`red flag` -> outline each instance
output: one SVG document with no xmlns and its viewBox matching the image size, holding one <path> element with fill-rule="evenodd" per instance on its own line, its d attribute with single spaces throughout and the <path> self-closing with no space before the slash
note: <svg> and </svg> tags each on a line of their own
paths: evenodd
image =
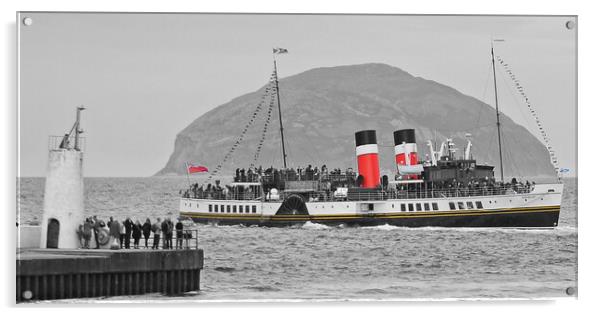
<svg viewBox="0 0 602 316">
<path fill-rule="evenodd" d="M 208 168 L 200 165 L 187 164 L 187 170 L 189 174 L 203 172 L 208 172 Z"/>
</svg>

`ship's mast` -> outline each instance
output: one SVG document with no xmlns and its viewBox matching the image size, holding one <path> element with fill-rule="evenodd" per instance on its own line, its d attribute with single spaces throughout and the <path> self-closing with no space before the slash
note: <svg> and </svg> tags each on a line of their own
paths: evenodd
<svg viewBox="0 0 602 316">
<path fill-rule="evenodd" d="M 497 85 L 496 80 L 496 75 L 495 58 L 493 44 L 492 40 L 491 47 L 492 65 L 493 69 L 494 89 L 495 101 L 496 115 L 496 119 L 498 142 L 499 155 L 500 167 L 501 177 L 501 181 L 504 182 L 503 162 L 502 153 L 501 133 L 500 124 L 500 115 L 498 103 Z"/>
<path fill-rule="evenodd" d="M 273 55 L 275 79 L 275 82 L 276 91 L 278 107 L 279 120 L 281 139 L 282 151 L 284 168 L 286 169 L 287 167 L 285 147 L 284 136 L 282 120 L 281 108 L 279 92 L 279 88 L 277 70 L 277 65 L 275 55 L 276 55 L 274 51 Z"/>
</svg>

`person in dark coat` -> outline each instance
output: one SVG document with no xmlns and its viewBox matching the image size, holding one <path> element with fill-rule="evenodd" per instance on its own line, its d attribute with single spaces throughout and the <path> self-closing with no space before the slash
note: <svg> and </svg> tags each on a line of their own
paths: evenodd
<svg viewBox="0 0 602 316">
<path fill-rule="evenodd" d="M 168 234 L 169 226 L 167 220 L 165 218 L 161 224 L 161 229 L 163 237 L 163 249 L 167 249 L 168 247 Z"/>
<path fill-rule="evenodd" d="M 168 217 L 167 222 L 168 227 L 167 234 L 168 249 L 173 249 L 173 240 L 172 242 L 173 237 L 174 225 L 172 221 Z"/>
<path fill-rule="evenodd" d="M 142 233 L 144 237 L 145 241 L 145 248 L 148 248 L 148 240 L 150 236 L 152 226 L 149 218 L 148 217 L 142 227 Z"/>
<path fill-rule="evenodd" d="M 178 219 L 178 221 L 175 226 L 176 232 L 176 248 L 179 249 L 183 249 L 183 225 L 180 219 Z"/>
<path fill-rule="evenodd" d="M 136 220 L 135 224 L 132 227 L 132 236 L 134 240 L 134 249 L 139 249 L 139 243 L 142 233 L 142 226 L 139 221 L 140 220 Z"/>
<path fill-rule="evenodd" d="M 132 236 L 132 228 L 134 224 L 130 218 L 128 217 L 127 217 L 125 223 L 124 221 L 125 231 L 125 248 L 128 249 L 130 248 L 130 240 Z"/>
<path fill-rule="evenodd" d="M 120 249 L 124 249 L 123 248 L 125 237 L 125 220 L 120 226 L 120 238 L 119 236 L 120 242 Z"/>
<path fill-rule="evenodd" d="M 93 217 L 93 218 L 92 222 L 91 222 L 94 234 L 95 246 L 96 244 L 95 248 L 97 249 L 101 248 L 99 246 L 99 242 L 98 237 L 100 226 L 100 222 L 97 218 L 95 214 Z"/>
<path fill-rule="evenodd" d="M 84 246 L 85 249 L 89 249 L 89 245 L 91 237 L 92 228 L 93 226 L 90 219 L 88 218 L 86 218 L 86 219 L 83 226 L 83 230 Z"/>
</svg>

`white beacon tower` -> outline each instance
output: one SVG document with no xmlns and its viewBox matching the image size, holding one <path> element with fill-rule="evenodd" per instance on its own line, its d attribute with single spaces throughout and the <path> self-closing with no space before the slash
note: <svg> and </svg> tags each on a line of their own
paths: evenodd
<svg viewBox="0 0 602 316">
<path fill-rule="evenodd" d="M 83 132 L 80 128 L 80 112 L 85 108 L 81 106 L 76 108 L 76 121 L 70 132 L 61 138 L 51 137 L 49 144 L 49 151 L 47 173 L 45 186 L 40 244 L 40 248 L 55 248 L 72 249 L 81 247 L 78 231 L 79 225 L 83 224 L 84 216 L 84 188 L 82 167 L 83 163 L 82 140 L 79 135 Z"/>
</svg>

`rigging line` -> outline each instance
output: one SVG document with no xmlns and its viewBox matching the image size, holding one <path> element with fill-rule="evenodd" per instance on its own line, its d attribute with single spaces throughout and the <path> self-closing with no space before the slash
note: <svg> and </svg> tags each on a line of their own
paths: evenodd
<svg viewBox="0 0 602 316">
<path fill-rule="evenodd" d="M 532 124 L 533 124 L 531 120 L 527 119 L 525 115 L 521 106 L 519 106 L 519 103 L 514 94 L 512 89 L 509 87 L 506 79 L 505 76 L 502 76 L 505 85 L 512 97 L 512 98 L 519 109 L 519 111 L 522 117 L 525 121 L 526 123 L 532 125 L 529 127 L 533 127 Z M 536 159 L 533 154 L 529 151 L 526 151 L 520 154 L 525 155 L 527 156 L 533 160 L 537 160 Z M 510 134 L 510 137 L 515 144 L 518 144 L 518 142 L 514 136 Z M 522 177 L 525 175 L 521 174 L 519 175 Z M 520 173 L 520 168 L 518 172 Z M 506 142 L 507 144 L 507 139 Z"/>
<path fill-rule="evenodd" d="M 258 160 L 265 142 L 268 129 L 270 122 L 271 124 L 271 120 L 272 112 L 274 107 L 275 97 L 274 93 L 272 93 L 271 92 L 269 105 L 267 111 L 266 118 L 260 139 L 255 153 L 254 156 L 253 162 L 251 163 L 251 167 L 254 167 Z"/>
<path fill-rule="evenodd" d="M 237 149 L 244 139 L 249 129 L 253 124 L 258 113 L 261 109 L 264 102 L 265 104 L 265 99 L 269 92 L 269 84 L 265 89 L 260 101 L 253 112 L 249 120 L 245 126 L 243 130 L 236 139 L 236 142 L 231 146 L 229 150 L 221 161 L 211 173 L 207 179 L 205 183 L 210 182 L 214 177 L 219 175 L 223 166 Z"/>
<path fill-rule="evenodd" d="M 527 119 L 523 111 L 523 109 L 519 104 L 518 100 L 517 100 L 513 89 L 511 89 L 509 85 L 505 76 L 502 76 L 503 81 L 511 96 L 517 107 L 518 108 L 521 115 L 521 116 L 524 120 L 529 126 L 531 128 L 533 127 L 533 123 L 532 120 Z"/>
</svg>

